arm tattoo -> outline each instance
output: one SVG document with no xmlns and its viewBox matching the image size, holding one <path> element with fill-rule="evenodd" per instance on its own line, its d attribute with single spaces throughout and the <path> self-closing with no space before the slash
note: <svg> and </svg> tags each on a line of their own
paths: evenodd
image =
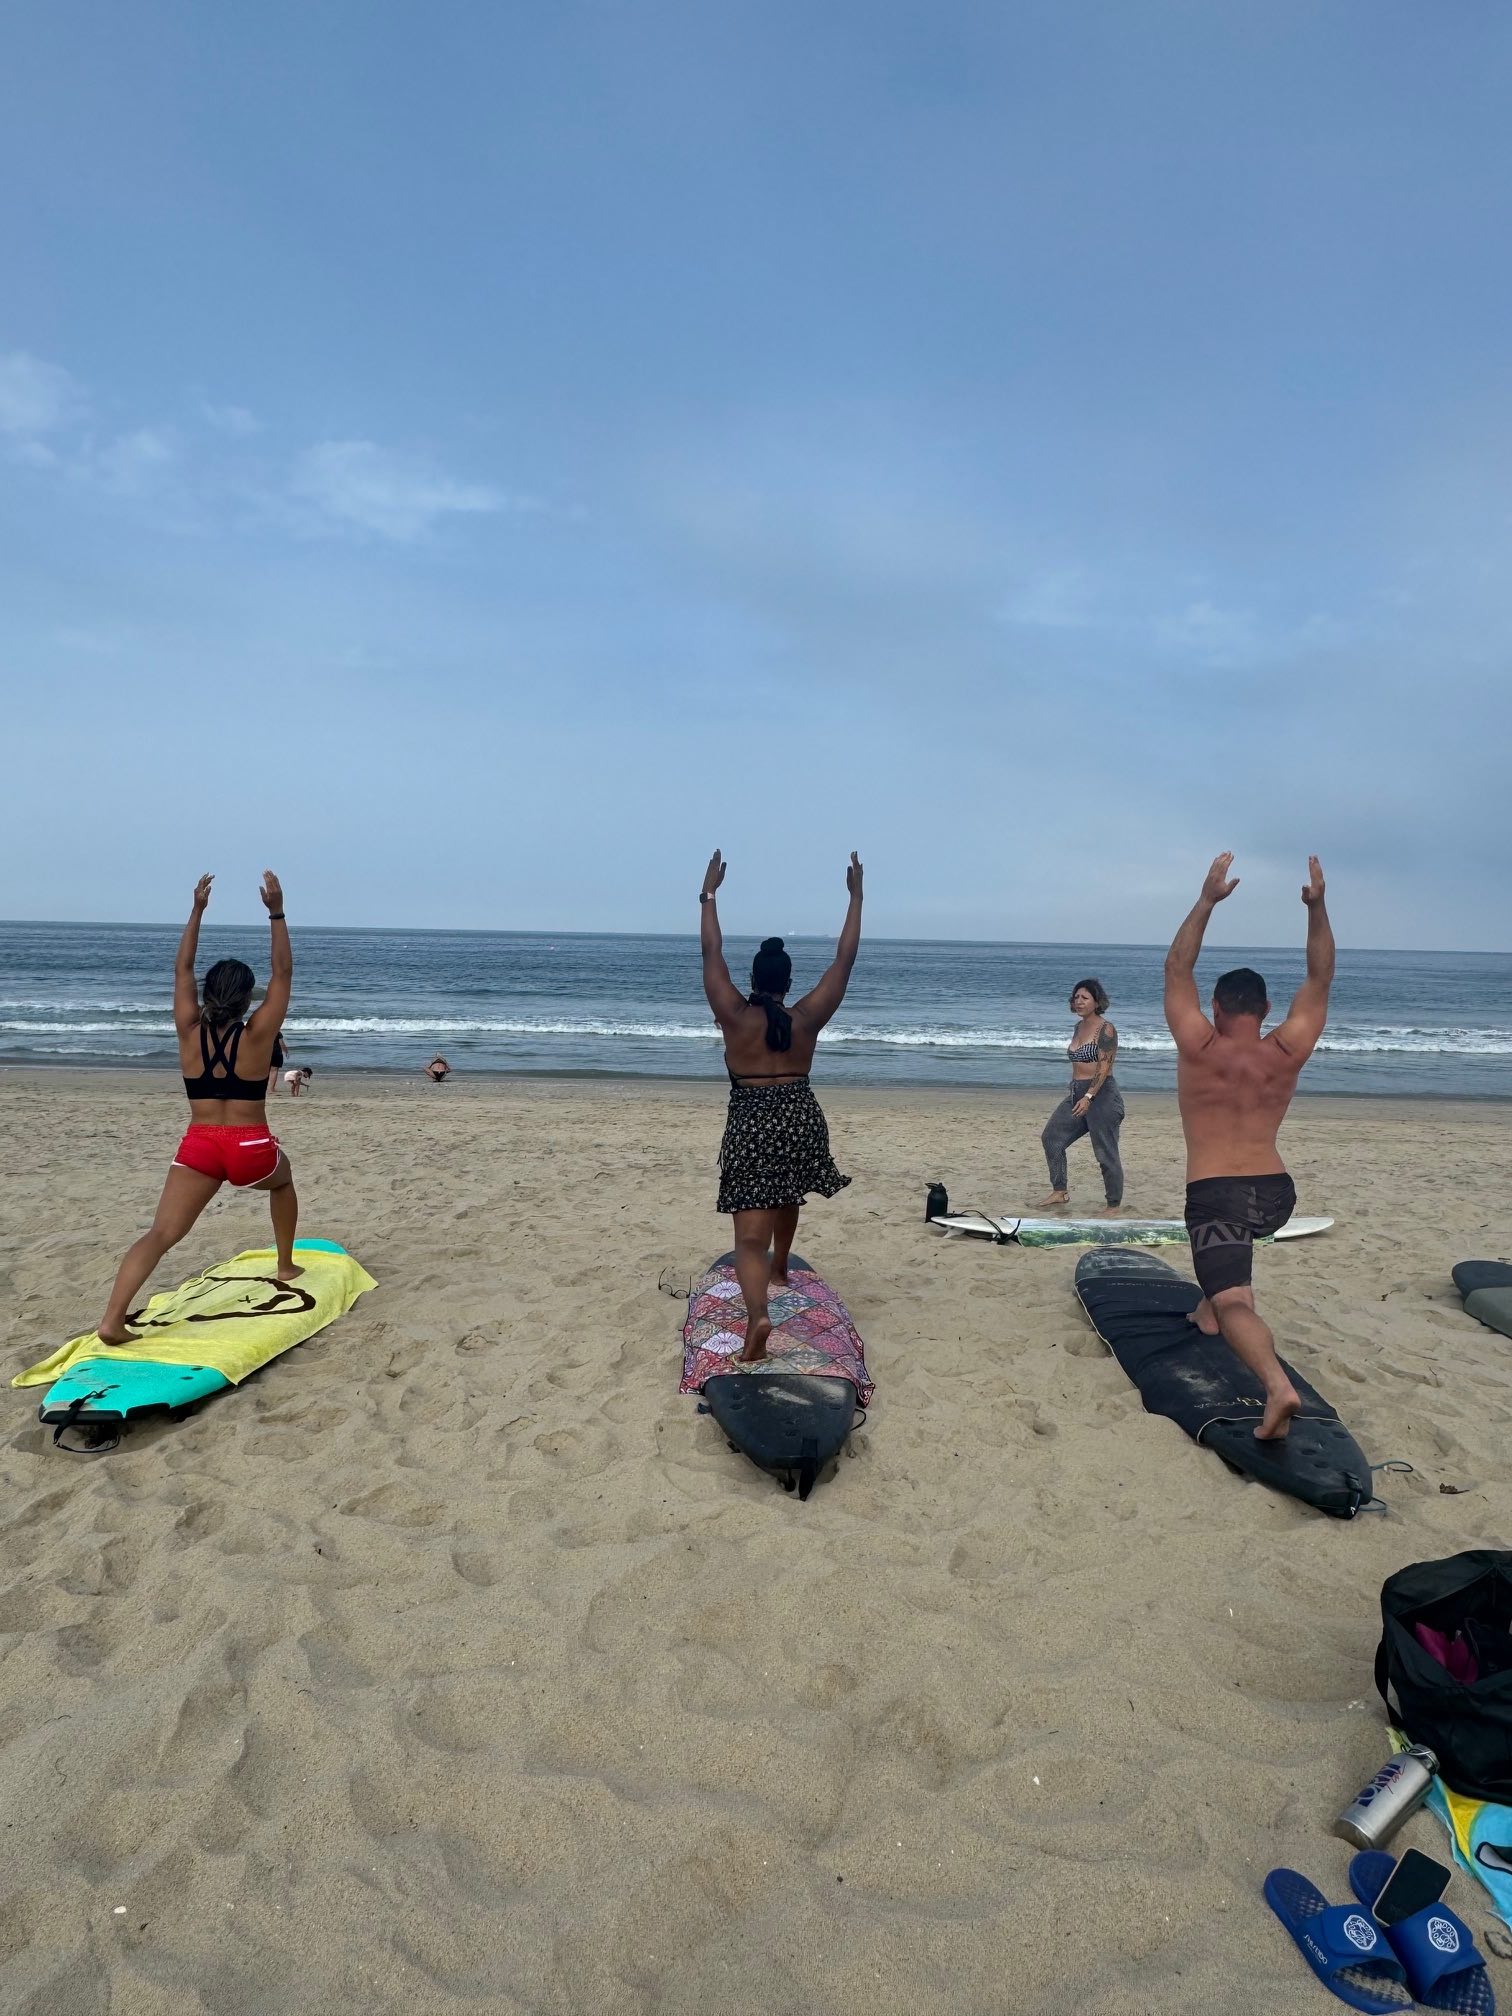
<svg viewBox="0 0 1512 2016">
<path fill-rule="evenodd" d="M 1096 1039 L 1098 1054 L 1097 1074 L 1091 1086 L 1089 1096 L 1094 1096 L 1101 1088 L 1111 1074 L 1117 1043 L 1117 1034 L 1113 1025 L 1105 1020 Z"/>
</svg>

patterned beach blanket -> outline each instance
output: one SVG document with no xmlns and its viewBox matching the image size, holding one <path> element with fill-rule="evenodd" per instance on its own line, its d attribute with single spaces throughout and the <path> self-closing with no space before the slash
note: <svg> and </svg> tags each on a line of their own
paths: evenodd
<svg viewBox="0 0 1512 2016">
<path fill-rule="evenodd" d="M 863 1406 L 869 1404 L 875 1388 L 865 1365 L 864 1345 L 841 1298 L 817 1274 L 793 1260 L 788 1290 L 773 1295 L 768 1305 L 773 1327 L 765 1359 L 746 1366 L 737 1361 L 745 1339 L 746 1311 L 731 1257 L 727 1256 L 712 1265 L 691 1291 L 683 1333 L 684 1361 L 680 1393 L 699 1392 L 708 1379 L 719 1374 L 808 1373 L 850 1379 Z"/>
</svg>

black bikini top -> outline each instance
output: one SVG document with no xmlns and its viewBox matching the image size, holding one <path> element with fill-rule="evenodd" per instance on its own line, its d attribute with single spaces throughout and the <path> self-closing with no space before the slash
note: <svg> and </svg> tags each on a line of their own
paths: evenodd
<svg viewBox="0 0 1512 2016">
<path fill-rule="evenodd" d="M 754 1086 L 801 1083 L 806 1082 L 810 1074 L 806 1073 L 774 1076 L 739 1077 L 725 1058 L 726 1068 L 732 1086 L 742 1088 Z"/>
<path fill-rule="evenodd" d="M 235 1099 L 263 1102 L 267 1093 L 267 1077 L 265 1073 L 254 1080 L 238 1077 L 236 1067 L 239 1046 L 246 1024 L 236 1023 L 229 1028 L 212 1031 L 202 1023 L 200 1029 L 200 1043 L 204 1072 L 197 1078 L 184 1077 L 186 1095 L 191 1099 Z M 280 1036 L 275 1038 L 269 1069 L 279 1068 L 285 1060 Z M 224 1075 L 216 1075 L 216 1066 L 224 1066 Z"/>
</svg>

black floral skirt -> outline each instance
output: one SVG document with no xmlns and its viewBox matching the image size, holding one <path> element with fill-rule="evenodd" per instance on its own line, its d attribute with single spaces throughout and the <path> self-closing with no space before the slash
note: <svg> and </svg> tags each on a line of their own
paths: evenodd
<svg viewBox="0 0 1512 2016">
<path fill-rule="evenodd" d="M 838 1170 L 832 1157 L 825 1118 L 806 1077 L 760 1085 L 738 1082 L 731 1085 L 727 1123 L 720 1152 L 721 1181 L 716 1209 L 721 1213 L 773 1209 L 803 1203 L 810 1192 L 832 1198 L 852 1180 Z"/>
</svg>

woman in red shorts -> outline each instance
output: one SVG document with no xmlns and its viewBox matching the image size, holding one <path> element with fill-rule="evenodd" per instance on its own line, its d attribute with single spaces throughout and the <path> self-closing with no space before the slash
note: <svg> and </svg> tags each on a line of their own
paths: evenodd
<svg viewBox="0 0 1512 2016">
<path fill-rule="evenodd" d="M 248 1018 L 256 977 L 240 960 L 220 960 L 207 971 L 202 998 L 194 971 L 201 918 L 208 904 L 213 876 L 201 876 L 176 958 L 174 1012 L 186 1093 L 190 1102 L 190 1124 L 169 1171 L 152 1225 L 125 1255 L 97 1333 L 103 1344 L 118 1345 L 132 1341 L 127 1311 L 165 1253 L 185 1237 L 224 1180 L 236 1188 L 267 1190 L 277 1251 L 276 1277 L 291 1281 L 303 1272 L 292 1260 L 298 1208 L 289 1161 L 268 1129 L 265 1102 L 270 1070 L 282 1060 L 279 1033 L 289 1004 L 293 960 L 279 879 L 268 870 L 259 892 L 271 918 L 271 976 L 263 1000 Z"/>
</svg>

